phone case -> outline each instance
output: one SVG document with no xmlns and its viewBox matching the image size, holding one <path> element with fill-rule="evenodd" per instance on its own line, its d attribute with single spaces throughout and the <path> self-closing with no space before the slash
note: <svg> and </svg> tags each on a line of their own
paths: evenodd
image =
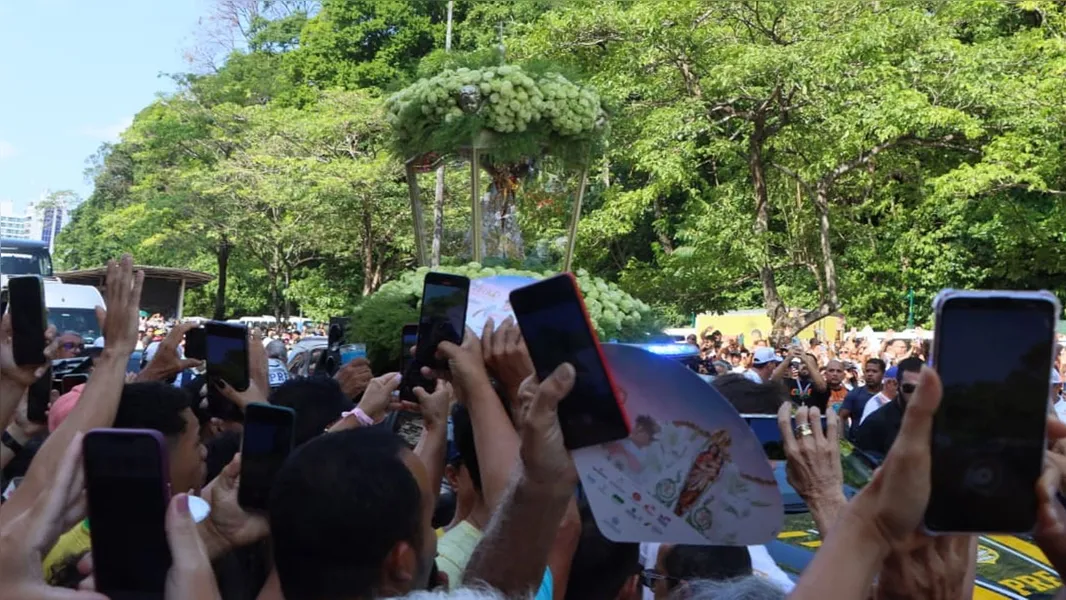
<svg viewBox="0 0 1066 600">
<path fill-rule="evenodd" d="M 999 298 L 1025 300 L 1040 300 L 1050 302 L 1053 307 L 1053 316 L 1052 331 L 1057 331 L 1062 308 L 1057 296 L 1048 290 L 1032 291 L 1004 290 L 961 290 L 946 288 L 940 291 L 933 299 L 932 306 L 934 313 L 934 331 L 933 342 L 928 362 L 932 368 L 936 369 L 935 358 L 939 352 L 939 343 L 942 338 L 939 331 L 943 307 L 948 300 L 955 298 L 971 298 L 975 299 L 992 298 Z M 964 531 L 960 532 L 935 530 L 928 528 L 923 514 L 922 529 L 927 535 L 935 536 L 954 535 L 972 535 L 976 532 Z M 1010 532 L 980 532 L 993 534 L 1002 533 L 1007 534 L 1028 533 L 1024 532 L 1008 531 Z M 1046 447 L 1046 430 L 1042 444 Z M 1041 461 L 1041 472 L 1043 469 L 1043 455 Z M 1052 354 L 1054 354 L 1054 344 L 1052 344 Z M 1052 355 L 1052 364 L 1054 364 L 1054 355 Z"/>
</svg>

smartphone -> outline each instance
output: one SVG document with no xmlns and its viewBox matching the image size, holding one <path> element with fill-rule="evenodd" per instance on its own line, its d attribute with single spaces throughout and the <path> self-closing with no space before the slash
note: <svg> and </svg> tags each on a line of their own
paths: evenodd
<svg viewBox="0 0 1066 600">
<path fill-rule="evenodd" d="M 294 447 L 294 431 L 295 411 L 290 408 L 260 403 L 252 403 L 247 406 L 245 415 L 241 451 L 241 470 L 238 494 L 238 503 L 246 509 L 261 511 L 267 510 L 271 488 L 278 471 Z"/>
<path fill-rule="evenodd" d="M 933 363 L 943 385 L 943 397 L 934 419 L 931 446 L 932 466 L 931 493 L 924 519 L 925 528 L 932 533 L 963 532 L 1027 532 L 1035 525 L 1037 502 L 1035 486 L 1042 471 L 1055 331 L 1061 309 L 1056 297 L 1048 292 L 962 291 L 944 290 L 934 302 L 935 316 Z M 998 344 L 995 356 L 976 356 L 972 350 L 987 345 L 989 340 L 1009 340 L 1008 344 Z"/>
<path fill-rule="evenodd" d="M 46 347 L 45 332 L 48 326 L 44 295 L 43 280 L 39 275 L 13 277 L 8 280 L 8 297 L 12 328 L 12 340 L 14 361 L 18 365 L 40 365 L 46 362 L 44 351 Z"/>
<path fill-rule="evenodd" d="M 89 376 L 88 374 L 73 374 L 71 375 L 67 375 L 62 378 L 60 393 L 62 394 L 66 394 L 72 390 L 76 386 L 87 383 Z"/>
<path fill-rule="evenodd" d="M 48 423 L 47 414 L 51 400 L 51 393 L 53 389 L 53 367 L 49 366 L 46 372 L 29 387 L 27 393 L 27 420 L 33 423 L 45 425 Z"/>
<path fill-rule="evenodd" d="M 629 429 L 620 394 L 607 365 L 576 281 L 570 273 L 564 273 L 512 291 L 510 301 L 538 376 L 543 381 L 561 364 L 568 361 L 576 369 L 576 381 L 570 394 L 559 403 L 558 414 L 566 448 L 575 449 L 629 437 Z"/>
<path fill-rule="evenodd" d="M 204 360 L 207 358 L 206 337 L 206 329 L 201 326 L 186 332 L 184 340 L 184 354 L 186 358 L 193 359 Z"/>
<path fill-rule="evenodd" d="M 470 280 L 463 276 L 432 272 L 425 275 L 421 312 L 417 336 L 416 360 L 422 365 L 437 369 L 446 367 L 446 362 L 436 358 L 436 351 L 439 344 L 446 341 L 461 345 L 464 336 Z"/>
<path fill-rule="evenodd" d="M 247 328 L 243 325 L 211 321 L 205 325 L 205 335 L 207 374 L 210 379 L 221 379 L 238 391 L 245 391 L 249 385 L 249 369 L 248 336 Z"/>
<path fill-rule="evenodd" d="M 83 454 L 94 577 L 96 590 L 114 600 L 163 598 L 166 579 L 171 560 L 165 529 L 165 516 L 170 498 L 168 464 L 165 442 L 161 434 L 155 430 L 107 429 L 93 429 L 83 438 Z"/>
</svg>

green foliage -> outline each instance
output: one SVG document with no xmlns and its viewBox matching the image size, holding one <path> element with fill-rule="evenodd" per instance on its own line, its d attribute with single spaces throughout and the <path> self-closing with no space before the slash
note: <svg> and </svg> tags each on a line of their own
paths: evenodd
<svg viewBox="0 0 1066 600">
<path fill-rule="evenodd" d="M 366 343 L 369 359 L 377 373 L 394 367 L 400 359 L 399 333 L 404 325 L 418 321 L 424 276 L 430 269 L 420 268 L 405 273 L 385 284 L 375 293 L 362 301 L 353 314 L 353 340 Z M 650 335 L 662 331 L 662 319 L 649 305 L 627 294 L 614 284 L 579 270 L 576 276 L 599 337 L 602 341 L 614 340 L 632 342 L 645 340 Z M 435 271 L 462 275 L 474 279 L 499 275 L 513 275 L 540 279 L 553 273 L 549 273 L 499 267 L 486 267 L 474 262 L 462 265 L 437 267 Z"/>
<path fill-rule="evenodd" d="M 524 69 L 514 64 L 478 69 L 460 68 L 444 71 L 419 81 L 386 99 L 389 118 L 395 132 L 398 151 L 404 156 L 418 156 L 426 153 L 451 154 L 470 146 L 481 131 L 494 132 L 489 152 L 497 162 L 510 163 L 537 156 L 546 150 L 577 164 L 583 164 L 591 147 L 605 132 L 606 115 L 598 95 L 593 89 L 576 85 L 558 73 Z M 461 100 L 463 90 L 469 90 L 473 107 L 463 110 Z"/>
</svg>

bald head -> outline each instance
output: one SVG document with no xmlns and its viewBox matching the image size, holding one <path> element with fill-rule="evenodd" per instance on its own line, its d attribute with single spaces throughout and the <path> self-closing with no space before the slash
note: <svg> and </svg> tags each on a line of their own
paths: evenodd
<svg viewBox="0 0 1066 600">
<path fill-rule="evenodd" d="M 838 389 L 842 384 L 846 375 L 844 366 L 841 361 L 835 359 L 829 361 L 825 368 L 825 374 L 824 376 L 827 384 L 830 389 Z"/>
</svg>

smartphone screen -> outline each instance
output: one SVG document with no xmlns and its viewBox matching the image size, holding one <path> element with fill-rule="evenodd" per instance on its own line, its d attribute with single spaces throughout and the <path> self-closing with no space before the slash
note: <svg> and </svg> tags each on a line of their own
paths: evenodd
<svg viewBox="0 0 1066 600">
<path fill-rule="evenodd" d="M 65 394 L 71 391 L 76 386 L 87 383 L 89 376 L 88 374 L 76 374 L 72 375 L 63 376 L 60 393 Z"/>
<path fill-rule="evenodd" d="M 1055 304 L 1047 299 L 951 296 L 941 302 L 936 325 L 934 364 L 943 384 L 943 399 L 934 419 L 932 442 L 932 492 L 925 516 L 926 529 L 939 532 L 1027 532 L 1034 526 L 1037 507 L 1035 485 L 1042 470 L 1056 311 Z M 992 341 L 997 341 L 995 354 L 975 354 L 973 349 L 987 346 Z"/>
<path fill-rule="evenodd" d="M 44 334 L 47 327 L 47 320 L 42 279 L 38 276 L 22 276 L 8 279 L 9 309 L 11 315 L 13 352 L 15 363 L 19 365 L 39 365 L 45 362 L 44 350 L 46 346 Z"/>
<path fill-rule="evenodd" d="M 576 381 L 570 394 L 559 403 L 558 414 L 567 448 L 574 449 L 625 438 L 629 435 L 627 421 L 586 310 L 575 280 L 567 273 L 512 291 L 509 298 L 538 376 L 542 380 L 547 377 L 562 363 L 570 362 L 576 370 Z"/>
<path fill-rule="evenodd" d="M 237 502 L 244 508 L 263 511 L 267 509 L 271 488 L 276 475 L 293 448 L 295 412 L 289 408 L 254 402 L 246 407 L 241 454 L 241 471 Z"/>
<path fill-rule="evenodd" d="M 417 340 L 416 358 L 421 365 L 440 368 L 446 365 L 435 357 L 437 347 L 443 340 L 461 345 L 465 329 L 468 296 L 470 280 L 462 276 L 429 272 L 425 277 L 421 312 Z"/>
<path fill-rule="evenodd" d="M 202 327 L 197 327 L 186 332 L 184 342 L 184 354 L 186 358 L 204 360 L 207 358 L 206 340 L 206 330 Z"/>
<path fill-rule="evenodd" d="M 165 530 L 165 518 L 169 497 L 168 464 L 162 435 L 155 431 L 98 429 L 89 432 L 83 439 L 83 448 L 95 589 L 113 600 L 163 598 L 166 578 L 171 561 Z"/>
<path fill-rule="evenodd" d="M 248 336 L 246 327 L 228 323 L 210 322 L 205 325 L 207 374 L 212 379 L 221 379 L 238 391 L 246 390 L 249 386 L 248 345 Z"/>
</svg>

